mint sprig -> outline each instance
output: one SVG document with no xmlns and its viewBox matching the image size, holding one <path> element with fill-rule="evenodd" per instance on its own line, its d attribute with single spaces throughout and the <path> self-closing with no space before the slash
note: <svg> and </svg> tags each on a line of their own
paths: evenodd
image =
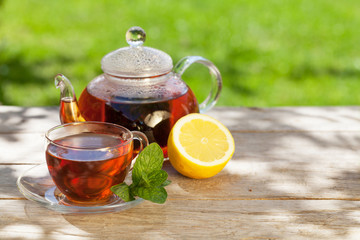
<svg viewBox="0 0 360 240">
<path fill-rule="evenodd" d="M 125 182 L 111 187 L 111 191 L 117 195 L 126 202 L 135 200 L 136 195 L 137 196 L 146 200 L 161 204 L 165 202 L 167 198 L 167 193 L 164 187 L 170 184 L 171 180 L 167 180 L 168 176 L 167 172 L 162 169 L 163 162 L 164 156 L 161 147 L 156 143 L 152 143 L 143 149 L 143 150 L 139 155 L 134 165 L 132 172 L 132 184 L 128 186 Z"/>
</svg>

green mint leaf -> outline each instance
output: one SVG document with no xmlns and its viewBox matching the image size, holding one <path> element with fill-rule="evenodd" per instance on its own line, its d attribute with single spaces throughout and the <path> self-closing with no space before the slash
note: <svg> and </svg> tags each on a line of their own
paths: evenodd
<svg viewBox="0 0 360 240">
<path fill-rule="evenodd" d="M 125 183 L 120 183 L 122 184 L 118 184 L 111 187 L 111 191 L 117 195 L 124 201 L 126 202 L 135 200 L 135 199 L 130 190 L 130 187 Z"/>
<path fill-rule="evenodd" d="M 137 187 L 135 191 L 136 195 L 146 200 L 152 201 L 152 202 L 161 204 L 165 203 L 167 197 L 167 193 L 165 189 L 163 187 L 157 186 L 159 187 Z"/>
<path fill-rule="evenodd" d="M 142 187 L 161 186 L 161 184 L 167 180 L 168 176 L 167 172 L 163 170 L 156 170 L 151 172 L 147 175 L 144 172 L 141 176 L 141 177 L 136 186 Z"/>
<path fill-rule="evenodd" d="M 163 187 L 167 186 L 172 183 L 171 182 L 170 180 L 166 180 L 159 186 Z"/>
<path fill-rule="evenodd" d="M 135 200 L 134 196 L 138 196 L 146 200 L 161 204 L 165 202 L 167 197 L 167 191 L 163 188 L 171 183 L 171 181 L 166 179 L 168 178 L 168 173 L 162 169 L 163 161 L 164 156 L 161 148 L 157 143 L 152 143 L 143 150 L 139 155 L 134 165 L 132 173 L 132 178 L 133 182 L 129 187 L 126 183 L 122 183 L 111 187 L 112 191 L 125 201 L 130 201 Z"/>
<path fill-rule="evenodd" d="M 133 168 L 132 177 L 133 183 L 134 185 L 138 185 L 141 181 L 142 178 L 143 180 L 143 176 L 147 176 L 152 172 L 156 170 L 161 170 L 163 162 L 164 157 L 163 154 L 161 147 L 156 143 L 152 143 L 145 148 L 143 150 L 138 156 Z"/>
<path fill-rule="evenodd" d="M 166 171 L 162 170 L 156 170 L 151 172 L 147 175 L 145 175 L 145 173 L 142 174 L 140 179 L 137 185 L 134 185 L 133 188 L 136 186 L 137 187 L 153 187 L 162 186 L 162 184 L 166 181 L 168 177 L 168 173 Z"/>
<path fill-rule="evenodd" d="M 148 174 L 147 179 L 148 186 L 161 186 L 162 183 L 166 181 L 168 177 L 168 173 L 166 171 L 162 170 L 157 170 Z"/>
</svg>

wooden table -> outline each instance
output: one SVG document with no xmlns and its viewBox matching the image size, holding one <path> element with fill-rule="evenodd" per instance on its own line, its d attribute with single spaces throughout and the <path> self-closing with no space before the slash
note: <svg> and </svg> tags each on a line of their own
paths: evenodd
<svg viewBox="0 0 360 240">
<path fill-rule="evenodd" d="M 57 107 L 31 108 L 0 106 L 0 239 L 7 239 L 140 239 L 360 239 L 360 107 L 294 107 L 272 108 L 235 108 L 217 107 L 208 114 L 220 120 L 230 129 L 234 137 L 236 146 L 235 154 L 224 170 L 213 178 L 202 180 L 195 180 L 184 177 L 176 172 L 167 161 L 164 167 L 173 183 L 167 187 L 168 199 L 164 205 L 145 202 L 131 209 L 117 213 L 82 215 L 65 215 L 52 211 L 24 198 L 16 187 L 16 180 L 23 171 L 33 166 L 44 162 L 44 131 L 59 123 Z"/>
</svg>

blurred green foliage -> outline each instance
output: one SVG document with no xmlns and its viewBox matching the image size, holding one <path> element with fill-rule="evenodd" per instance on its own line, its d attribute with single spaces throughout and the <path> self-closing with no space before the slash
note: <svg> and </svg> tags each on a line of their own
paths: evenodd
<svg viewBox="0 0 360 240">
<path fill-rule="evenodd" d="M 78 0 L 72 1 L 0 0 L 0 104 L 29 106 L 42 105 L 56 105 L 59 101 L 59 91 L 54 87 L 53 78 L 59 71 L 70 78 L 78 95 L 90 80 L 101 73 L 100 60 L 107 53 L 118 48 L 126 46 L 125 33 L 130 26 L 140 26 L 147 31 L 147 39 L 145 45 L 160 49 L 171 55 L 175 64 L 182 56 L 193 55 L 200 55 L 214 62 L 222 74 L 224 85 L 218 105 L 239 106 L 330 105 L 358 105 L 360 101 L 360 5 L 358 0 L 337 1 L 317 0 L 238 0 L 210 1 L 192 0 L 172 1 L 168 0 L 122 1 L 117 0 L 95 1 Z M 201 100 L 208 94 L 207 70 L 199 65 L 195 65 L 185 74 L 184 78 Z"/>
</svg>

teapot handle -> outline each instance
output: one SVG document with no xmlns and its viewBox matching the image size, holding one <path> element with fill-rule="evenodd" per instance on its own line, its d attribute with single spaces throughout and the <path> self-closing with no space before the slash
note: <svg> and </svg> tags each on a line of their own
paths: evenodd
<svg viewBox="0 0 360 240">
<path fill-rule="evenodd" d="M 211 89 L 209 94 L 205 100 L 199 105 L 200 111 L 200 113 L 203 113 L 211 109 L 216 103 L 219 97 L 221 89 L 222 89 L 222 80 L 221 75 L 219 71 L 215 65 L 210 61 L 200 56 L 189 56 L 182 58 L 175 66 L 173 72 L 179 76 L 181 76 L 190 65 L 194 63 L 199 63 L 205 65 L 209 70 L 209 72 L 211 76 Z"/>
</svg>

